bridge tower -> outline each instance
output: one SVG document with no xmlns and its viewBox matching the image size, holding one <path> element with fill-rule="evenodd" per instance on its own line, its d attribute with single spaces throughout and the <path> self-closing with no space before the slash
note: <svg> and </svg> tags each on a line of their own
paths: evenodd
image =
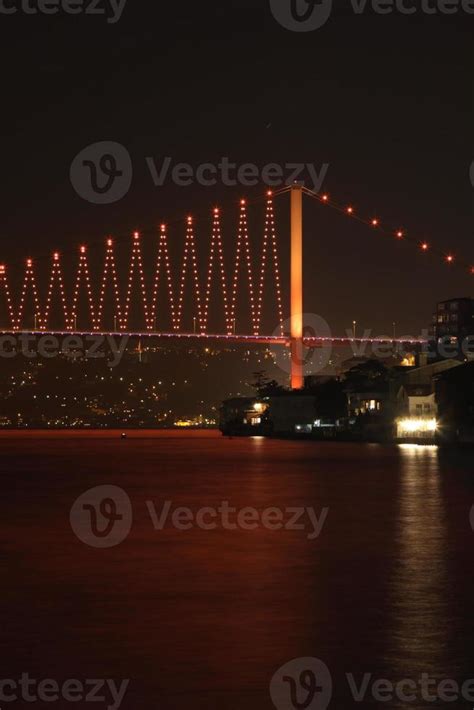
<svg viewBox="0 0 474 710">
<path fill-rule="evenodd" d="M 303 230 L 303 193 L 301 184 L 294 184 L 291 190 L 291 298 L 290 311 L 291 333 L 290 348 L 291 356 L 291 388 L 295 390 L 302 389 L 304 385 L 303 358 Z"/>
</svg>

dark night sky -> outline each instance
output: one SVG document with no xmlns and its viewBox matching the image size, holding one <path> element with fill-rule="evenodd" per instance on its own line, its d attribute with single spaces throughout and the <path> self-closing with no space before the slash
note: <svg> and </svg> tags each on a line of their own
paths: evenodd
<svg viewBox="0 0 474 710">
<path fill-rule="evenodd" d="M 103 17 L 0 16 L 0 51 L 2 55 L 2 160 L 1 259 L 13 265 L 28 255 L 48 254 L 53 248 L 69 251 L 83 240 L 93 245 L 109 233 L 117 235 L 237 200 L 242 193 L 255 198 L 264 188 L 153 187 L 144 156 L 171 156 L 175 162 L 216 162 L 224 154 L 237 163 L 304 162 L 331 164 L 324 187 L 339 202 L 349 201 L 370 216 L 374 214 L 474 263 L 472 244 L 472 189 L 468 172 L 472 157 L 472 15 L 451 16 L 354 14 L 335 10 L 325 26 L 311 33 L 293 33 L 280 26 L 271 14 L 267 0 L 234 0 L 185 3 L 129 0 L 119 23 L 110 26 Z M 334 333 L 341 333 L 354 319 L 378 332 L 390 332 L 393 319 L 403 331 L 416 333 L 429 322 L 435 301 L 459 295 L 472 295 L 472 277 L 394 241 L 310 202 L 306 207 L 306 310 L 326 317 Z M 72 158 L 88 144 L 103 140 L 118 141 L 128 148 L 134 163 L 133 187 L 124 199 L 110 206 L 93 206 L 76 195 L 68 179 Z M 286 236 L 280 235 L 282 264 L 287 265 Z M 278 209 L 284 227 L 286 207 L 284 202 Z"/>
</svg>

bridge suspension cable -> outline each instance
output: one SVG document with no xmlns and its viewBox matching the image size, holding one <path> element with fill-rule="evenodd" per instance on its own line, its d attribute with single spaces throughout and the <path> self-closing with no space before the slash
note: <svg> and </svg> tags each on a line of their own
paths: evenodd
<svg viewBox="0 0 474 710">
<path fill-rule="evenodd" d="M 204 334 L 209 331 L 211 317 L 215 320 L 217 307 L 221 311 L 227 335 L 236 332 L 239 279 L 246 277 L 242 265 L 246 267 L 248 286 L 248 312 L 243 314 L 240 308 L 239 320 L 247 322 L 254 335 L 261 335 L 264 305 L 271 285 L 269 277 L 273 276 L 273 287 L 279 326 L 283 330 L 283 306 L 274 203 L 274 197 L 290 190 L 286 187 L 274 192 L 268 191 L 264 197 L 266 203 L 263 234 L 258 241 L 250 239 L 247 218 L 247 201 L 241 200 L 232 264 L 226 263 L 221 226 L 221 210 L 214 207 L 208 255 L 199 259 L 194 218 L 188 215 L 181 264 L 175 261 L 175 269 L 169 248 L 167 225 L 163 224 L 153 233 L 157 252 L 152 281 L 147 284 L 147 269 L 142 247 L 142 233 L 133 232 L 131 251 L 127 270 L 121 279 L 115 252 L 115 240 L 108 236 L 100 279 L 95 289 L 86 245 L 80 245 L 78 262 L 72 279 L 66 279 L 63 272 L 62 255 L 54 251 L 45 299 L 41 299 L 37 279 L 37 264 L 30 257 L 27 261 L 18 304 L 13 296 L 6 265 L 0 265 L 0 297 L 5 298 L 8 324 L 0 321 L 0 328 L 16 331 L 33 326 L 28 321 L 27 300 L 33 298 L 34 328 L 45 332 L 52 327 L 52 320 L 59 320 L 57 327 L 72 331 L 77 330 L 81 297 L 87 307 L 87 326 L 95 331 L 108 330 L 104 321 L 106 305 L 111 306 L 114 314 L 113 330 L 131 331 L 130 319 L 140 310 L 146 331 L 157 331 L 157 322 L 162 315 L 170 325 L 173 332 L 180 332 L 185 326 L 185 300 L 190 300 L 194 315 L 194 332 Z M 159 305 L 159 289 L 163 284 L 168 293 L 168 311 Z M 215 300 L 217 289 L 220 298 L 211 314 L 211 301 Z M 255 277 L 258 263 L 259 278 L 256 284 Z"/>
<path fill-rule="evenodd" d="M 440 258 L 448 265 L 452 266 L 456 265 L 474 276 L 474 266 L 466 261 L 457 257 L 451 252 L 446 253 L 435 247 L 424 239 L 420 239 L 410 234 L 406 229 L 401 227 L 391 228 L 385 227 L 379 216 L 366 217 L 358 213 L 356 209 L 352 204 L 344 205 L 338 203 L 331 198 L 328 193 L 319 193 L 303 187 L 304 194 L 324 205 L 336 210 L 344 214 L 349 218 L 355 220 L 368 226 L 372 229 L 389 236 L 417 247 L 421 253 L 428 253 Z"/>
</svg>

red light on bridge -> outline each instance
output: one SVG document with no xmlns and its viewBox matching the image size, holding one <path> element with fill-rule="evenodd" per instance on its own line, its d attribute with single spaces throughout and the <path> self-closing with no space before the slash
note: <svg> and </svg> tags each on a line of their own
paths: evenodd
<svg viewBox="0 0 474 710">
<path fill-rule="evenodd" d="M 208 318 L 216 288 L 222 293 L 219 307 L 223 309 L 227 334 L 218 337 L 232 338 L 236 335 L 237 307 L 241 291 L 248 291 L 250 320 L 255 337 L 259 335 L 264 302 L 264 288 L 269 275 L 274 274 L 277 313 L 281 324 L 283 315 L 277 239 L 277 228 L 272 197 L 276 191 L 267 190 L 264 239 L 257 274 L 253 271 L 251 243 L 248 231 L 246 205 L 253 202 L 236 197 L 234 208 L 238 216 L 237 257 L 229 274 L 225 267 L 219 215 L 223 208 L 209 206 L 212 226 L 211 254 L 208 262 L 207 279 L 201 287 L 200 273 L 206 274 L 206 266 L 197 250 L 192 216 L 182 216 L 180 231 L 185 232 L 184 253 L 181 263 L 168 253 L 167 224 L 157 222 L 159 240 L 157 246 L 158 254 L 150 301 L 146 297 L 149 292 L 148 275 L 144 274 L 140 231 L 133 232 L 127 251 L 132 251 L 125 294 L 121 283 L 124 277 L 115 262 L 113 237 L 106 237 L 105 257 L 101 275 L 97 275 L 98 284 L 93 284 L 88 265 L 88 245 L 76 247 L 80 252 L 76 274 L 71 288 L 62 273 L 62 266 L 67 257 L 65 252 L 54 252 L 49 258 L 50 286 L 46 293 L 44 313 L 38 306 L 43 300 L 37 292 L 36 273 L 43 265 L 28 258 L 23 291 L 31 290 L 39 325 L 46 330 L 56 298 L 63 305 L 65 328 L 70 330 L 74 327 L 81 291 L 85 307 L 89 303 L 89 321 L 92 325 L 92 332 L 111 328 L 110 321 L 114 320 L 114 331 L 133 331 L 129 323 L 135 298 L 143 303 L 144 328 L 157 334 L 160 326 L 158 302 L 160 287 L 168 294 L 169 309 L 165 315 L 176 337 L 191 337 L 179 332 L 187 326 L 183 321 L 190 316 L 184 295 L 194 287 L 194 333 L 204 337 L 208 328 Z M 382 233 L 402 239 L 425 252 L 432 249 L 431 243 L 410 237 L 409 229 L 397 229 L 385 223 L 382 230 L 380 219 L 357 215 L 357 219 L 367 226 L 380 227 Z M 14 328 L 20 329 L 28 317 L 26 297 L 20 294 L 18 315 L 10 307 L 10 318 Z M 355 216 L 355 208 L 342 202 L 331 203 L 329 194 L 311 195 L 341 213 Z M 461 257 L 456 253 L 438 251 L 435 246 L 433 253 L 455 267 L 461 264 Z M 0 264 L 0 288 L 9 296 L 7 267 Z M 474 276 L 474 264 L 462 267 Z M 71 293 L 71 305 L 66 307 L 65 294 Z M 123 249 L 118 242 L 119 253 Z M 97 304 L 93 297 L 97 292 Z"/>
</svg>

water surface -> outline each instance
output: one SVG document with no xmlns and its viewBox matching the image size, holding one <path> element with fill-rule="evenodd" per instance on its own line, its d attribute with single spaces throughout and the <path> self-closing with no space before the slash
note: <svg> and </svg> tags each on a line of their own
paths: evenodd
<svg viewBox="0 0 474 710">
<path fill-rule="evenodd" d="M 468 516 L 474 501 L 474 476 L 471 453 L 446 454 L 432 448 L 222 438 L 214 432 L 131 432 L 123 442 L 117 432 L 2 432 L 0 467 L 2 499 L 1 561 L 4 573 L 0 640 L 3 678 L 18 678 L 23 671 L 38 679 L 130 678 L 130 687 L 121 708 L 169 710 L 265 710 L 272 707 L 268 686 L 275 671 L 291 659 L 308 656 L 322 659 L 331 672 L 335 691 L 330 708 L 381 707 L 369 701 L 356 705 L 348 693 L 345 673 L 373 673 L 375 678 L 416 679 L 424 672 L 436 677 L 463 680 L 474 676 L 474 565 L 474 536 Z M 196 511 L 228 501 L 234 508 L 312 507 L 318 515 L 325 507 L 330 510 L 319 538 L 308 540 L 310 530 L 269 530 L 260 525 L 254 530 L 177 530 L 169 523 L 162 531 L 155 531 L 145 502 L 152 500 L 158 512 L 165 501 Z M 70 507 L 83 492 L 100 484 L 123 487 L 132 501 L 134 521 L 129 536 L 117 547 L 102 550 L 85 545 L 73 533 L 69 519 Z M 91 703 L 62 703 L 43 707 L 91 707 Z M 418 700 L 404 706 L 412 708 L 434 707 Z M 29 704 L 13 703 L 3 707 L 33 707 Z M 458 703 L 455 707 L 473 707 L 474 703 Z M 395 701 L 383 707 L 404 707 Z"/>
</svg>

